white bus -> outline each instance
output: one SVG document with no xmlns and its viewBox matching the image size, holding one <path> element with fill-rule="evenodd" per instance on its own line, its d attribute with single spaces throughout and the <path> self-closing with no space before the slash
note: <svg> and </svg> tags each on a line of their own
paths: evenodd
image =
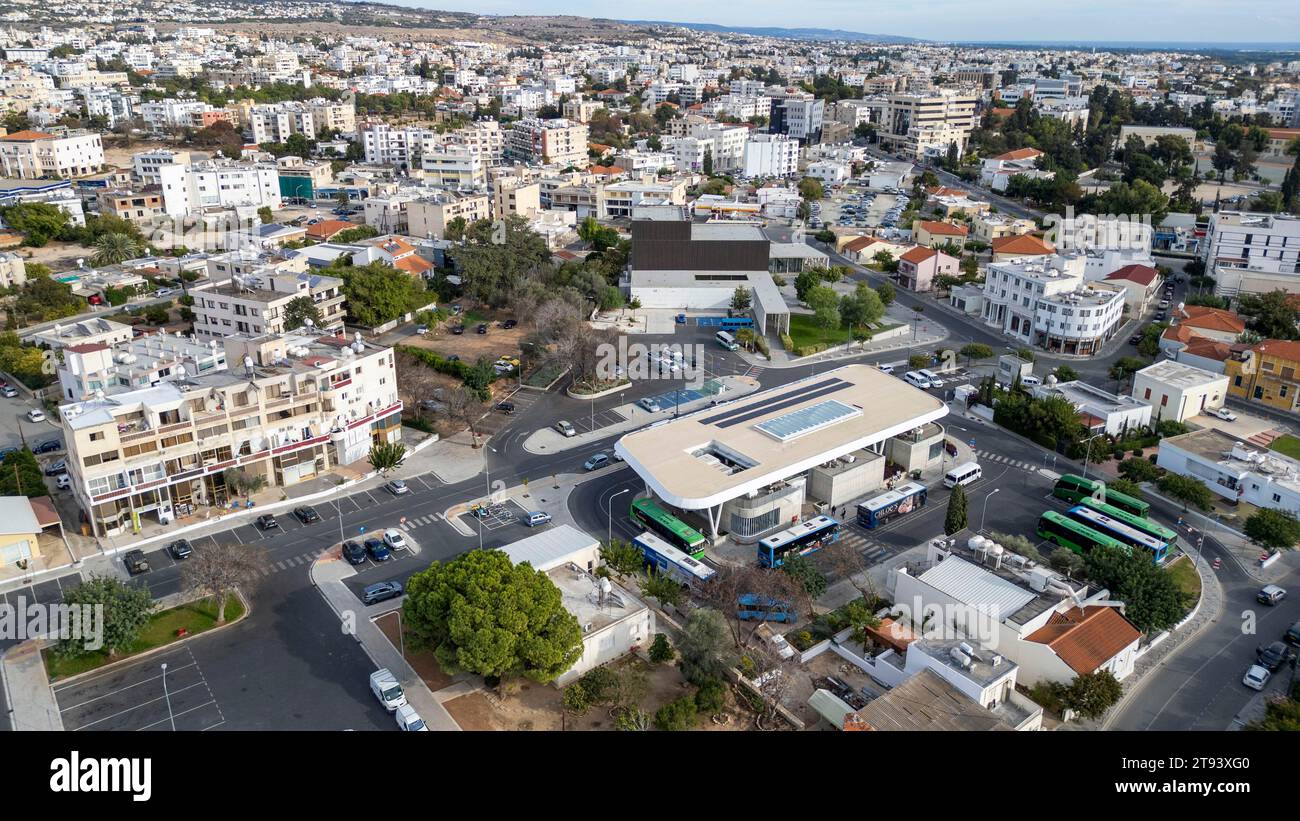
<svg viewBox="0 0 1300 821">
<path fill-rule="evenodd" d="M 716 571 L 670 544 L 653 533 L 645 532 L 633 539 L 633 543 L 641 552 L 646 564 L 654 567 L 657 572 L 664 574 L 681 584 L 688 586 L 709 581 L 715 575 Z"/>
<path fill-rule="evenodd" d="M 974 462 L 969 462 L 955 467 L 944 476 L 944 486 L 950 489 L 958 485 L 968 485 L 982 478 L 982 468 Z"/>
<path fill-rule="evenodd" d="M 715 339 L 721 347 L 729 351 L 735 351 L 739 349 L 739 345 L 733 336 L 726 331 L 718 331 L 715 335 Z"/>
</svg>

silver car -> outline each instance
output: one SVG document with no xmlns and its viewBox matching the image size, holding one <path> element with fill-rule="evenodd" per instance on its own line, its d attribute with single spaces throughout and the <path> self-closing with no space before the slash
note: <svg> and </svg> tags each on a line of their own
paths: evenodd
<svg viewBox="0 0 1300 821">
<path fill-rule="evenodd" d="M 401 495 L 409 492 L 409 488 L 404 480 L 394 479 L 386 484 L 385 486 L 393 495 Z"/>
</svg>

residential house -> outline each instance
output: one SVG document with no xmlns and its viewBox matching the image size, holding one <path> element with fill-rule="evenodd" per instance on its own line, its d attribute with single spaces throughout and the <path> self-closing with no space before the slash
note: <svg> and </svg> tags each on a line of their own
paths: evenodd
<svg viewBox="0 0 1300 821">
<path fill-rule="evenodd" d="M 951 243 L 960 251 L 964 247 L 969 231 L 965 226 L 944 222 L 917 220 L 912 227 L 912 239 L 917 245 L 925 247 L 939 247 Z"/>
<path fill-rule="evenodd" d="M 992 239 L 991 244 L 992 255 L 991 262 L 1002 262 L 1027 257 L 1038 257 L 1049 256 L 1055 253 L 1055 247 L 1037 236 L 1029 234 L 1015 234 Z"/>
<path fill-rule="evenodd" d="M 932 248 L 918 246 L 907 251 L 898 257 L 899 267 L 895 278 L 902 287 L 915 291 L 928 291 L 932 289 L 935 278 L 941 275 L 957 276 L 959 269 L 959 259 Z"/>
<path fill-rule="evenodd" d="M 1248 347 L 1225 363 L 1225 372 L 1230 380 L 1229 393 L 1233 396 L 1287 412 L 1296 412 L 1300 407 L 1300 341 L 1268 339 Z"/>
<path fill-rule="evenodd" d="M 1118 269 L 1105 277 L 1104 282 L 1117 284 L 1124 289 L 1125 301 L 1131 315 L 1138 316 L 1142 315 L 1158 293 L 1161 281 L 1156 268 L 1150 266 L 1131 264 Z"/>
<path fill-rule="evenodd" d="M 1150 405 L 1156 419 L 1182 422 L 1196 415 L 1223 407 L 1228 391 L 1229 378 L 1224 374 L 1204 370 L 1185 363 L 1172 360 L 1161 360 L 1139 371 L 1133 377 L 1132 397 Z"/>
</svg>

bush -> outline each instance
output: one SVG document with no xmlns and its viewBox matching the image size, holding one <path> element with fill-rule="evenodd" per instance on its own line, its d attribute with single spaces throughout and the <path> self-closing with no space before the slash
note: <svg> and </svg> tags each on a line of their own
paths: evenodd
<svg viewBox="0 0 1300 821">
<path fill-rule="evenodd" d="M 596 667 L 585 674 L 579 679 L 579 683 L 583 686 L 592 704 L 606 703 L 610 701 L 610 696 L 616 684 L 617 677 L 612 671 L 605 667 Z"/>
<path fill-rule="evenodd" d="M 654 725 L 657 729 L 665 731 L 685 731 L 693 728 L 697 722 L 697 707 L 693 696 L 684 696 L 660 708 L 655 714 Z"/>
<path fill-rule="evenodd" d="M 666 635 L 662 633 L 657 633 L 651 645 L 649 652 L 649 657 L 652 662 L 659 663 L 669 662 L 673 660 L 676 654 L 669 641 Z"/>
<path fill-rule="evenodd" d="M 720 712 L 725 708 L 726 700 L 726 687 L 720 680 L 712 679 L 701 685 L 695 694 L 694 699 L 697 710 L 704 714 L 715 714 Z"/>
<path fill-rule="evenodd" d="M 754 346 L 760 353 L 766 357 L 770 357 L 770 347 L 765 337 L 758 335 L 756 335 L 753 341 L 754 342 Z"/>
<path fill-rule="evenodd" d="M 787 333 L 782 333 L 780 337 L 783 347 L 788 351 L 794 351 L 794 344 L 792 339 Z"/>
<path fill-rule="evenodd" d="M 587 712 L 592 705 L 592 701 L 581 680 L 566 687 L 563 692 L 562 701 L 564 708 L 572 714 L 581 715 Z"/>
</svg>

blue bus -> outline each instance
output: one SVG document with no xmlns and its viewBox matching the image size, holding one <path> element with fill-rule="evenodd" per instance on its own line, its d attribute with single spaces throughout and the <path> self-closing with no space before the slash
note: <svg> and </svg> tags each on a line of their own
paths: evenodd
<svg viewBox="0 0 1300 821">
<path fill-rule="evenodd" d="M 633 544 L 641 551 L 646 565 L 654 567 L 656 571 L 665 575 L 681 584 L 689 587 L 698 583 L 708 582 L 716 574 L 716 570 L 704 564 L 650 532 L 644 532 L 633 539 Z"/>
<path fill-rule="evenodd" d="M 774 621 L 783 623 L 797 621 L 797 616 L 791 603 L 786 601 L 751 593 L 739 595 L 738 601 L 737 618 L 743 620 L 753 620 Z"/>
<path fill-rule="evenodd" d="M 928 497 L 928 489 L 920 483 L 910 482 L 861 503 L 857 506 L 857 521 L 867 529 L 872 529 L 897 516 L 905 515 L 925 505 Z"/>
<path fill-rule="evenodd" d="M 782 566 L 789 555 L 803 556 L 815 552 L 825 546 L 833 543 L 838 539 L 840 524 L 836 519 L 825 515 L 815 517 L 761 540 L 757 552 L 759 564 L 764 567 L 775 568 Z"/>
<path fill-rule="evenodd" d="M 724 317 L 717 320 L 716 325 L 725 330 L 735 330 L 743 328 L 751 328 L 755 325 L 753 319 L 749 317 Z"/>
</svg>

